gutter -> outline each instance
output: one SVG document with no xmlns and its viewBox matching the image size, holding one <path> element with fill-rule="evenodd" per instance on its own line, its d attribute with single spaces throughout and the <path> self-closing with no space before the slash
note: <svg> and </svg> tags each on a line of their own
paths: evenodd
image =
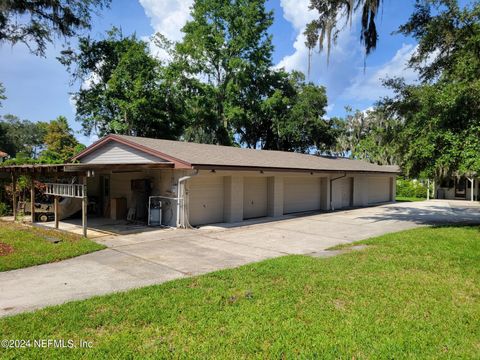
<svg viewBox="0 0 480 360">
<path fill-rule="evenodd" d="M 202 170 L 232 171 L 253 171 L 276 172 L 289 172 L 312 173 L 332 173 L 345 172 L 360 174 L 368 174 L 372 173 L 385 174 L 399 174 L 402 172 L 400 170 L 396 171 L 388 171 L 387 169 L 369 170 L 340 169 L 322 169 L 300 168 L 285 168 L 277 167 L 255 166 L 242 166 L 226 165 L 204 164 L 197 164 L 193 163 L 191 168 Z"/>
<path fill-rule="evenodd" d="M 333 202 L 333 198 L 332 200 L 333 193 L 332 188 L 333 182 L 339 179 L 344 178 L 347 176 L 347 172 L 345 170 L 344 175 L 331 179 L 330 180 L 330 210 L 334 210 Z"/>
</svg>

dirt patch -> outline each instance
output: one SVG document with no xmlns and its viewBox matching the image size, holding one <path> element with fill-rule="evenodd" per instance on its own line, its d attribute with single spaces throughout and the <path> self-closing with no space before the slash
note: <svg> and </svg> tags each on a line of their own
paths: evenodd
<svg viewBox="0 0 480 360">
<path fill-rule="evenodd" d="M 14 250 L 12 246 L 11 245 L 0 242 L 0 256 L 5 256 L 10 254 L 13 253 Z"/>
</svg>

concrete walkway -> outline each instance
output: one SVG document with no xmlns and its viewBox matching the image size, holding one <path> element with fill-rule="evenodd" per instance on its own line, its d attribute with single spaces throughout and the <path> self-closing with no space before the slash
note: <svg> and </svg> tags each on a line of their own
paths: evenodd
<svg viewBox="0 0 480 360">
<path fill-rule="evenodd" d="M 464 223 L 480 223 L 480 206 L 468 202 L 436 201 L 392 204 L 375 207 L 305 216 L 288 216 L 276 221 L 251 222 L 238 228 L 231 225 L 208 226 L 198 230 L 158 230 L 132 235 L 104 237 L 95 240 L 107 245 L 108 249 L 59 262 L 0 273 L 0 316 L 8 315 L 74 300 L 163 282 L 174 279 L 237 266 L 289 254 L 309 254 L 320 256 L 329 247 L 387 233 L 429 224 Z"/>
</svg>

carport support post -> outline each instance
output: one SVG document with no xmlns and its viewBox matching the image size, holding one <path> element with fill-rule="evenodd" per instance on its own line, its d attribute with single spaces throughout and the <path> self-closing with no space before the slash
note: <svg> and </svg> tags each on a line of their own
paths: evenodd
<svg viewBox="0 0 480 360">
<path fill-rule="evenodd" d="M 17 205 L 16 186 L 17 178 L 15 174 L 12 174 L 12 203 L 13 217 L 15 222 L 17 219 Z"/>
<path fill-rule="evenodd" d="M 56 229 L 60 228 L 59 227 L 59 196 L 54 196 L 54 224 Z M 58 179 L 58 178 L 57 174 L 54 178 L 54 182 L 57 183 Z"/>
<path fill-rule="evenodd" d="M 88 177 L 84 176 L 83 181 L 83 189 L 82 208 L 82 217 L 83 237 L 87 237 L 87 204 L 88 206 L 87 199 L 87 178 Z"/>
<path fill-rule="evenodd" d="M 59 207 L 59 198 L 58 196 L 54 196 L 54 210 L 55 224 L 55 228 L 58 229 L 59 227 L 59 213 L 58 215 Z"/>
<path fill-rule="evenodd" d="M 427 200 L 430 200 L 430 179 L 427 179 Z"/>
<path fill-rule="evenodd" d="M 35 221 L 35 189 L 34 176 L 32 175 L 30 179 L 30 200 L 31 210 L 30 208 L 31 215 L 31 219 L 32 225 Z"/>
</svg>

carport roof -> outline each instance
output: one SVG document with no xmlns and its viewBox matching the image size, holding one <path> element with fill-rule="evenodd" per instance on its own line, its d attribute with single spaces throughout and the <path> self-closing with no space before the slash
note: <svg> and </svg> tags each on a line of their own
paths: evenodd
<svg viewBox="0 0 480 360">
<path fill-rule="evenodd" d="M 178 141 L 119 135 L 108 135 L 87 148 L 73 159 L 81 162 L 81 158 L 111 141 L 119 142 L 155 156 L 161 159 L 173 162 L 176 168 L 197 168 L 201 169 L 212 168 L 229 168 L 233 169 L 241 168 L 268 169 L 310 171 L 343 171 L 366 172 L 398 173 L 400 169 L 396 166 L 382 166 L 358 160 L 335 157 L 320 156 L 290 152 L 252 149 Z"/>
</svg>

